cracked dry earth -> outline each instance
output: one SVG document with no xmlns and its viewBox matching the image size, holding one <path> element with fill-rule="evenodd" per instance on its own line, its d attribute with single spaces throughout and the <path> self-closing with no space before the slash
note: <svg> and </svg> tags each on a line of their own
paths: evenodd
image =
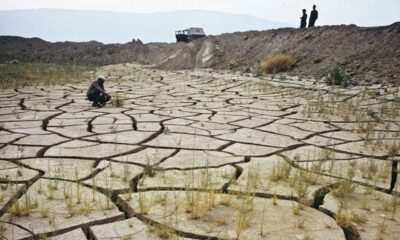
<svg viewBox="0 0 400 240">
<path fill-rule="evenodd" d="M 313 80 L 281 75 L 277 78 L 267 77 L 260 79 L 233 72 L 204 70 L 168 72 L 148 69 L 136 64 L 104 66 L 100 71 L 111 77 L 105 88 L 114 95 L 114 103 L 100 109 L 91 107 L 85 99 L 87 84 L 47 87 L 29 87 L 13 90 L 3 90 L 0 94 L 0 233 L 3 239 L 330 239 L 399 239 L 400 231 L 399 195 L 396 170 L 399 159 L 400 122 L 398 89 L 377 86 L 342 89 L 328 87 Z"/>
</svg>

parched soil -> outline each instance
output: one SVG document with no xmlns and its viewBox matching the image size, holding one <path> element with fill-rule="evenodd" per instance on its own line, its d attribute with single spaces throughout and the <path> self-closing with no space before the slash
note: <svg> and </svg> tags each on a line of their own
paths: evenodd
<svg viewBox="0 0 400 240">
<path fill-rule="evenodd" d="M 256 72 L 260 62 L 273 55 L 284 53 L 291 54 L 295 59 L 295 65 L 292 70 L 292 74 L 321 78 L 328 71 L 335 67 L 342 67 L 351 78 L 351 83 L 355 85 L 363 85 L 372 83 L 395 84 L 400 83 L 400 23 L 395 23 L 389 26 L 377 27 L 358 27 L 354 25 L 328 26 L 317 27 L 309 29 L 300 29 L 288 28 L 264 31 L 253 31 L 210 36 L 193 42 L 189 44 L 181 43 L 155 43 L 143 44 L 140 40 L 124 44 L 110 44 L 106 45 L 96 42 L 77 43 L 69 42 L 50 43 L 37 38 L 28 39 L 4 36 L 0 38 L 0 63 L 16 59 L 27 62 L 111 64 L 129 62 L 138 62 L 152 65 L 155 69 L 176 70 L 199 68 L 226 69 L 238 70 L 242 72 Z"/>
<path fill-rule="evenodd" d="M 400 119 L 399 92 L 397 88 L 373 86 L 369 87 L 332 88 L 314 79 L 306 80 L 288 75 L 261 79 L 229 71 L 196 70 L 174 71 L 153 70 L 136 64 L 106 65 L 100 70 L 110 77 L 106 84 L 107 91 L 113 94 L 114 102 L 103 108 L 95 108 L 84 98 L 88 82 L 75 85 L 44 87 L 28 87 L 1 91 L 0 97 L 0 235 L 8 239 L 37 239 L 47 237 L 51 239 L 333 239 L 394 239 L 399 235 L 400 203 L 397 163 L 400 159 Z"/>
</svg>

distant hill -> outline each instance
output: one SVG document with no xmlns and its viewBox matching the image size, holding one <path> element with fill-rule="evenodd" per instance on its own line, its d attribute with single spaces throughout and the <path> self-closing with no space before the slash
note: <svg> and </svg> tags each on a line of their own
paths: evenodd
<svg viewBox="0 0 400 240">
<path fill-rule="evenodd" d="M 133 39 L 140 39 L 144 42 L 175 42 L 174 31 L 187 28 L 192 26 L 197 27 L 203 27 L 207 34 L 215 35 L 225 33 L 253 30 L 263 30 L 284 27 L 291 27 L 290 24 L 275 22 L 246 15 L 235 14 L 220 12 L 196 10 L 190 10 L 160 13 L 130 13 L 99 11 L 71 10 L 43 9 L 35 10 L 22 10 L 0 11 L 0 35 L 10 35 L 26 37 L 37 37 L 51 41 L 89 41 L 94 40 L 106 43 L 124 43 L 129 42 Z"/>
</svg>

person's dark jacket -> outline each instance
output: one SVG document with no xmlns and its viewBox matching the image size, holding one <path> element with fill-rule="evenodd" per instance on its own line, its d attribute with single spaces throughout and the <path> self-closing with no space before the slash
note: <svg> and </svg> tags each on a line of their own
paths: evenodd
<svg viewBox="0 0 400 240">
<path fill-rule="evenodd" d="M 300 28 L 305 28 L 307 25 L 307 15 L 305 12 L 301 18 L 301 23 Z"/>
<path fill-rule="evenodd" d="M 316 10 L 312 10 L 310 14 L 309 25 L 309 27 L 314 27 L 315 23 L 318 18 L 318 11 Z"/>
<path fill-rule="evenodd" d="M 107 95 L 104 89 L 104 85 L 101 81 L 97 80 L 93 81 L 89 87 L 89 88 L 87 92 L 87 96 L 91 95 L 92 94 L 97 91 L 98 92 L 104 95 Z"/>
</svg>

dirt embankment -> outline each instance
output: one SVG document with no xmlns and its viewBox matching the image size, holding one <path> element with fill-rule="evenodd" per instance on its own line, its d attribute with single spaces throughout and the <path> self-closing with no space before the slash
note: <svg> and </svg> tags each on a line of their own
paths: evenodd
<svg viewBox="0 0 400 240">
<path fill-rule="evenodd" d="M 211 68 L 218 69 L 235 69 L 247 72 L 253 70 L 264 59 L 275 54 L 284 53 L 293 54 L 297 63 L 292 71 L 296 74 L 302 74 L 320 77 L 329 69 L 336 66 L 342 66 L 351 77 L 353 83 L 400 82 L 400 22 L 388 26 L 363 28 L 352 25 L 315 27 L 311 29 L 298 29 L 288 28 L 264 31 L 252 31 L 211 36 L 188 44 L 182 43 L 157 43 L 143 44 L 139 40 L 124 44 L 104 44 L 97 42 L 75 43 L 71 42 L 55 43 L 47 42 L 37 38 L 28 39 L 17 37 L 0 36 L 0 62 L 17 59 L 23 62 L 52 62 L 63 63 L 67 62 L 101 64 L 108 64 L 135 61 L 153 65 L 158 68 L 167 69 Z"/>
</svg>

